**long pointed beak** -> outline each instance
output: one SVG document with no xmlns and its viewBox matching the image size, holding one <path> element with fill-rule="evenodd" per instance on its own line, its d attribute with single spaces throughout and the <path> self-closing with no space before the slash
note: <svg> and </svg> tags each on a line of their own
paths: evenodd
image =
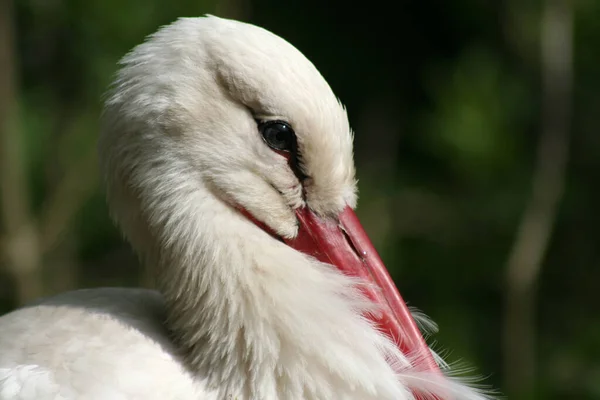
<svg viewBox="0 0 600 400">
<path fill-rule="evenodd" d="M 399 349 L 415 363 L 413 367 L 423 371 L 441 372 L 417 325 L 377 252 L 368 237 L 353 210 L 347 206 L 339 215 L 337 219 L 329 219 L 321 218 L 308 208 L 304 207 L 295 211 L 300 224 L 298 234 L 294 239 L 283 239 L 287 245 L 318 260 L 332 265 L 346 275 L 358 278 L 368 284 L 361 287 L 366 296 L 380 307 L 382 312 L 368 316 L 376 325 L 383 332 L 397 345 Z M 255 218 L 246 209 L 240 209 L 243 215 L 274 237 L 278 237 L 269 227 Z M 416 399 L 421 400 L 425 398 L 415 393 Z"/>
<path fill-rule="evenodd" d="M 296 238 L 284 241 L 290 246 L 323 262 L 331 264 L 348 276 L 356 277 L 367 283 L 363 288 L 365 295 L 381 307 L 382 312 L 369 316 L 377 326 L 395 342 L 404 354 L 415 357 L 419 365 L 414 366 L 424 370 L 439 371 L 437 364 L 433 358 L 432 354 L 393 281 L 353 210 L 347 206 L 339 215 L 337 221 L 321 218 L 306 207 L 296 210 L 297 217 L 300 223 L 299 232 Z"/>
</svg>

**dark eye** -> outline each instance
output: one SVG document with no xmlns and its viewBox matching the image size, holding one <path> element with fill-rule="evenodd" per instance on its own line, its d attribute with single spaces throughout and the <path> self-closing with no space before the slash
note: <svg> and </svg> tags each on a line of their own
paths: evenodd
<svg viewBox="0 0 600 400">
<path fill-rule="evenodd" d="M 259 123 L 258 127 L 266 143 L 272 148 L 276 150 L 293 152 L 295 150 L 296 142 L 296 137 L 294 132 L 290 125 L 283 121 L 268 121 Z"/>
</svg>

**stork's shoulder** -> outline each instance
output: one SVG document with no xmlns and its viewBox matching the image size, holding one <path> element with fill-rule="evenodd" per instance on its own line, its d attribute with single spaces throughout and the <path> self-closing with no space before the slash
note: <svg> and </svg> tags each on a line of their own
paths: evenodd
<svg viewBox="0 0 600 400">
<path fill-rule="evenodd" d="M 77 398 L 96 399 L 211 399 L 186 370 L 163 325 L 164 317 L 164 306 L 161 296 L 152 290 L 104 288 L 70 292 L 45 299 L 0 317 L 0 400 L 11 399 L 73 399 Z"/>
<path fill-rule="evenodd" d="M 157 292 L 141 289 L 109 288 L 99 288 L 73 291 L 42 299 L 0 317 L 0 360 L 5 360 L 7 353 L 16 353 L 29 346 L 29 353 L 39 353 L 42 358 L 50 353 L 46 349 L 50 344 L 64 346 L 70 350 L 79 345 L 78 339 L 86 339 L 86 346 L 94 346 L 94 339 L 102 343 L 102 338 L 114 338 L 117 333 L 122 335 L 119 340 L 138 340 L 143 337 L 143 342 L 154 342 L 170 351 L 168 337 L 162 323 L 164 319 L 164 308 L 161 296 Z"/>
</svg>

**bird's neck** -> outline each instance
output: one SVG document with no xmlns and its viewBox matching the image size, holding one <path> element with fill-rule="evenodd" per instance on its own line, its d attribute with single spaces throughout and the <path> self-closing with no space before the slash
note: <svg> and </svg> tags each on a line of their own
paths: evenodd
<svg viewBox="0 0 600 400">
<path fill-rule="evenodd" d="M 224 202 L 214 190 L 203 183 L 196 170 L 183 162 L 179 165 L 172 164 L 177 158 L 165 151 L 156 153 L 153 163 L 137 163 L 127 185 L 120 185 L 118 180 L 108 180 L 108 194 L 112 211 L 132 244 L 150 267 L 156 270 L 157 286 L 166 299 L 168 325 L 192 373 L 218 393 L 217 398 L 260 399 L 407 399 L 411 397 L 388 362 L 407 364 L 400 351 L 362 316 L 372 305 L 361 296 L 355 283 L 330 266 L 322 264 L 294 250 L 265 233 Z"/>
<path fill-rule="evenodd" d="M 408 395 L 386 360 L 402 357 L 396 348 L 360 315 L 370 306 L 361 296 L 354 283 L 329 266 L 317 262 L 274 239 L 210 193 L 196 190 L 197 199 L 187 201 L 174 212 L 187 218 L 175 218 L 177 229 L 168 229 L 169 237 L 162 240 L 161 254 L 154 258 L 158 272 L 157 281 L 167 303 L 168 324 L 193 373 L 219 392 L 221 398 L 231 395 L 240 399 L 359 398 L 401 399 Z"/>
</svg>

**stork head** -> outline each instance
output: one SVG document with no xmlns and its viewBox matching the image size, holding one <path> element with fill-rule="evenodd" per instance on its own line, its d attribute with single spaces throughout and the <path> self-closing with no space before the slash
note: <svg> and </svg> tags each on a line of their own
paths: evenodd
<svg viewBox="0 0 600 400">
<path fill-rule="evenodd" d="M 295 210 L 305 205 L 322 216 L 336 217 L 347 205 L 353 208 L 356 203 L 356 187 L 352 148 L 352 136 L 346 113 L 317 69 L 299 52 L 284 40 L 258 27 L 214 17 L 200 19 L 181 19 L 175 24 L 160 31 L 122 61 L 128 67 L 121 71 L 108 108 L 119 106 L 120 123 L 144 125 L 165 136 L 159 140 L 170 140 L 197 171 L 200 178 L 208 182 L 222 200 L 242 208 L 284 238 L 294 238 L 299 231 Z"/>
<path fill-rule="evenodd" d="M 178 264 L 188 266 L 176 277 L 163 275 L 161 286 L 173 302 L 194 292 L 205 300 L 194 300 L 180 309 L 188 311 L 207 299 L 218 302 L 209 292 L 222 283 L 221 296 L 237 296 L 245 290 L 264 297 L 266 303 L 256 306 L 254 324 L 267 319 L 267 307 L 303 307 L 302 300 L 310 302 L 311 285 L 325 285 L 321 272 L 312 274 L 315 265 L 335 266 L 340 276 L 363 282 L 362 293 L 380 309 L 369 316 L 374 324 L 365 326 L 363 316 L 356 316 L 354 330 L 364 329 L 387 338 L 409 357 L 418 355 L 418 370 L 437 370 L 431 355 L 405 305 L 353 212 L 356 205 L 356 185 L 351 132 L 346 112 L 314 65 L 286 41 L 260 28 L 214 17 L 182 19 L 160 30 L 126 56 L 107 103 L 100 149 L 111 209 L 132 244 L 149 262 L 161 265 L 161 272 Z M 216 321 L 225 318 L 221 325 L 234 329 L 239 318 L 246 318 L 251 312 L 242 312 L 254 298 L 250 296 L 240 304 L 203 309 L 205 321 L 196 324 L 194 333 L 185 333 L 191 349 L 217 329 Z M 280 256 L 271 269 L 264 267 L 271 262 L 258 255 L 264 248 Z M 195 317 L 188 315 L 172 322 L 174 326 L 185 325 Z M 300 323 L 278 316 L 279 324 L 297 327 Z M 380 343 L 363 349 L 364 356 L 384 346 Z M 266 284 L 249 283 L 249 270 Z M 244 240 L 228 247 L 219 245 L 243 236 Z M 337 332 L 351 345 L 347 332 Z M 312 281 L 299 288 L 301 279 Z M 272 340 L 283 346 L 278 335 Z M 275 295 L 272 286 L 281 285 Z M 318 312 L 319 305 L 306 313 Z"/>
</svg>

